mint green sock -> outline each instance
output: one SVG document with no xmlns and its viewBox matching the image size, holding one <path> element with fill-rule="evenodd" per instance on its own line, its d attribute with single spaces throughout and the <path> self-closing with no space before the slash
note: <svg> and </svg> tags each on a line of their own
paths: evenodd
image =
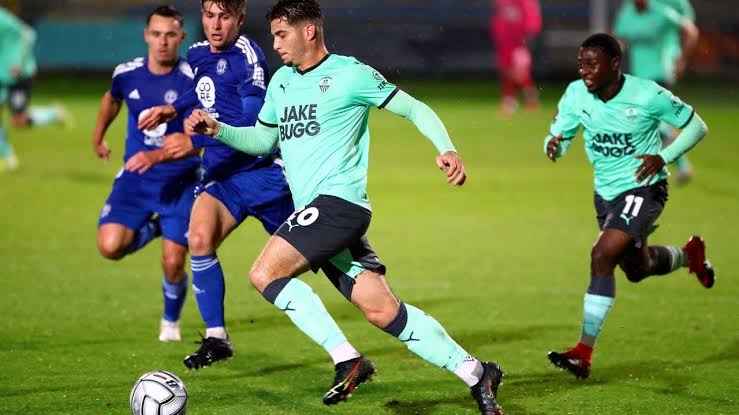
<svg viewBox="0 0 739 415">
<path fill-rule="evenodd" d="M 4 128 L 0 127 L 0 158 L 5 159 L 14 154 L 13 150 L 7 139 Z"/>
<path fill-rule="evenodd" d="M 298 328 L 315 342 L 322 346 L 329 353 L 339 345 L 347 341 L 346 337 L 328 312 L 320 299 L 308 285 L 296 278 L 290 278 L 289 281 L 277 280 L 265 289 L 263 295 L 287 315 Z M 275 297 L 271 295 L 272 287 L 280 291 Z"/>
<path fill-rule="evenodd" d="M 687 172 L 691 170 L 691 165 L 689 161 L 685 155 L 678 157 L 674 162 L 674 163 L 678 170 L 683 172 Z"/>
<path fill-rule="evenodd" d="M 454 373 L 470 355 L 448 335 L 444 328 L 432 317 L 421 310 L 409 304 L 401 304 L 398 317 L 384 330 L 394 335 L 412 352 L 433 365 L 444 368 Z"/>
<path fill-rule="evenodd" d="M 585 294 L 584 299 L 584 313 L 581 342 L 593 348 L 596 339 L 602 328 L 603 323 L 615 300 L 613 297 L 589 294 Z"/>
<path fill-rule="evenodd" d="M 31 106 L 28 111 L 32 124 L 38 126 L 43 126 L 62 121 L 60 112 L 57 107 L 51 106 Z"/>
</svg>

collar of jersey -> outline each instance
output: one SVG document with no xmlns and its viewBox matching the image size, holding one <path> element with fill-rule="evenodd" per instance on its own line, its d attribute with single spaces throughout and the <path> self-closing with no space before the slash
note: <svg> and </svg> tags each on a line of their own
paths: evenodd
<svg viewBox="0 0 739 415">
<path fill-rule="evenodd" d="M 295 70 L 299 75 L 304 75 L 312 71 L 317 68 L 325 62 L 331 55 L 329 52 L 327 55 L 314 65 L 302 71 L 296 67 L 295 66 Z"/>
<path fill-rule="evenodd" d="M 603 100 L 598 94 L 594 94 L 598 99 L 605 103 L 614 99 L 618 96 L 623 89 L 626 79 L 626 77 L 623 73 L 620 79 L 618 89 L 616 92 L 611 98 L 607 100 Z"/>
</svg>

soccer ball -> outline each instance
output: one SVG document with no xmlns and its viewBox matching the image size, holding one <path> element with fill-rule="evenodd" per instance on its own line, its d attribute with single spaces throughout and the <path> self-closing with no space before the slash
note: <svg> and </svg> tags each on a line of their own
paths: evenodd
<svg viewBox="0 0 739 415">
<path fill-rule="evenodd" d="M 167 371 L 161 370 L 147 373 L 141 376 L 134 385 L 129 398 L 131 411 L 133 415 L 184 415 L 186 412 L 186 407 L 188 396 L 185 386 L 182 380 L 174 374 Z"/>
</svg>

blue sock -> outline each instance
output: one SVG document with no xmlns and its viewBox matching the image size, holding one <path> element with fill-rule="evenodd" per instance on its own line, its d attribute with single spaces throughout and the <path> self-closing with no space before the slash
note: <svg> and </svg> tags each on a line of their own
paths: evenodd
<svg viewBox="0 0 739 415">
<path fill-rule="evenodd" d="M 183 279 L 178 283 L 169 283 L 166 278 L 163 279 L 162 286 L 164 305 L 164 309 L 163 318 L 168 321 L 175 322 L 179 320 L 186 297 L 187 292 L 188 278 L 187 274 L 185 274 Z"/>
<path fill-rule="evenodd" d="M 193 288 L 202 319 L 205 323 L 207 328 L 220 327 L 225 327 L 224 307 L 225 289 L 224 275 L 217 256 L 214 254 L 202 256 L 191 256 L 191 263 L 193 283 Z"/>
<path fill-rule="evenodd" d="M 132 242 L 126 249 L 126 253 L 127 255 L 135 252 L 143 248 L 151 241 L 161 235 L 161 228 L 158 220 L 150 220 L 143 225 L 136 233 Z"/>
<path fill-rule="evenodd" d="M 346 337 L 328 312 L 320 299 L 306 283 L 296 278 L 283 278 L 274 281 L 267 286 L 262 294 L 265 298 L 285 313 L 300 330 L 329 353 L 343 343 L 347 342 Z"/>
<path fill-rule="evenodd" d="M 398 338 L 409 350 L 433 365 L 444 368 L 454 373 L 463 364 L 465 360 L 472 357 L 450 337 L 442 326 L 432 317 L 412 305 L 401 303 L 398 315 L 384 330 Z"/>
</svg>

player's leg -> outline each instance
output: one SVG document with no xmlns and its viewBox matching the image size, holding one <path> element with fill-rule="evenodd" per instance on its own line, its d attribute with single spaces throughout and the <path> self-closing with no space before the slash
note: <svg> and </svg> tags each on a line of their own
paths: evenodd
<svg viewBox="0 0 739 415">
<path fill-rule="evenodd" d="M 163 342 L 176 341 L 181 341 L 181 336 L 179 322 L 181 313 L 187 294 L 188 277 L 184 269 L 187 252 L 187 246 L 181 243 L 170 240 L 165 237 L 162 241 L 162 257 L 161 259 L 164 276 L 162 283 L 163 303 L 163 313 L 160 328 L 159 340 Z"/>
<path fill-rule="evenodd" d="M 309 269 L 309 262 L 294 246 L 279 235 L 275 235 L 270 239 L 250 271 L 250 280 L 255 287 L 265 298 L 288 316 L 295 326 L 321 347 L 330 355 L 335 366 L 336 375 L 329 391 L 322 399 L 327 406 L 344 401 L 358 385 L 368 380 L 374 372 L 374 365 L 362 356 L 349 342 L 321 301 L 309 285 L 295 277 Z M 341 390 L 333 389 L 341 384 Z"/>
<path fill-rule="evenodd" d="M 30 106 L 32 87 L 33 82 L 31 78 L 23 78 L 11 87 L 10 99 L 11 113 L 11 118 L 13 125 L 17 128 L 21 128 L 35 126 L 43 126 L 56 123 L 62 123 L 66 121 L 68 117 L 65 109 L 60 105 L 34 106 Z"/>
<path fill-rule="evenodd" d="M 160 328 L 159 340 L 164 342 L 171 341 L 181 341 L 179 322 L 181 313 L 187 294 L 188 277 L 185 271 L 185 262 L 187 254 L 188 241 L 186 236 L 188 230 L 190 214 L 193 203 L 193 185 L 184 187 L 177 198 L 161 207 L 162 209 L 160 221 L 162 229 L 163 240 L 162 249 L 162 267 L 164 275 L 162 284 L 163 302 L 164 308 Z"/>
<path fill-rule="evenodd" d="M 206 326 L 205 337 L 201 340 L 199 348 L 183 360 L 184 365 L 190 369 L 196 369 L 210 365 L 215 362 L 229 358 L 233 355 L 233 348 L 228 338 L 225 322 L 224 302 L 225 298 L 225 283 L 224 274 L 217 255 L 216 250 L 220 244 L 239 223 L 220 200 L 209 193 L 204 192 L 199 195 L 194 204 L 191 214 L 188 235 L 189 248 L 191 257 L 192 285 L 200 315 Z"/>
<path fill-rule="evenodd" d="M 531 74 L 532 70 L 532 64 L 533 60 L 530 52 L 528 48 L 525 44 L 525 40 L 521 40 L 521 45 L 513 53 L 513 69 L 514 79 L 518 87 L 523 93 L 524 100 L 527 109 L 532 110 L 537 109 L 539 105 L 538 91 L 535 85 Z"/>
<path fill-rule="evenodd" d="M 319 196 L 314 202 L 287 218 L 268 243 L 250 271 L 251 282 L 266 299 L 284 312 L 299 329 L 323 348 L 331 357 L 335 366 L 335 376 L 329 391 L 324 395 L 323 402 L 328 405 L 336 404 L 346 399 L 358 385 L 368 380 L 374 372 L 374 365 L 361 355 L 348 341 L 319 298 L 308 285 L 296 277 L 310 268 L 314 270 L 346 245 L 347 240 L 364 231 L 369 221 L 370 213 L 364 209 L 333 197 Z M 337 224 L 335 212 L 342 218 L 348 218 L 348 222 Z M 260 218 L 264 218 L 264 212 L 260 212 Z M 263 220 L 265 227 L 269 230 L 268 224 Z M 355 227 L 359 228 L 355 233 L 351 230 Z M 336 232 L 337 226 L 342 231 Z M 355 216 L 361 217 L 357 222 Z"/>
<path fill-rule="evenodd" d="M 0 172 L 16 170 L 18 168 L 19 164 L 17 157 L 11 145 L 10 145 L 8 137 L 2 121 L 3 116 L 2 111 L 2 103 L 4 102 L 5 94 L 5 88 L 0 84 Z"/>
<path fill-rule="evenodd" d="M 415 306 L 400 302 L 392 292 L 383 274 L 373 271 L 365 270 L 357 276 L 351 294 L 351 301 L 359 308 L 370 323 L 399 339 L 412 352 L 431 364 L 445 369 L 459 377 L 470 389 L 483 414 L 495 414 L 502 410 L 496 402 L 497 389 L 502 379 L 502 372 L 496 363 L 482 362 L 468 353 L 465 349 L 455 342 L 438 321 Z"/>
<path fill-rule="evenodd" d="M 224 274 L 216 253 L 217 248 L 229 233 L 239 224 L 223 203 L 210 193 L 204 192 L 198 196 L 193 206 L 189 223 L 188 240 L 191 257 L 193 288 L 201 316 L 206 324 L 206 338 L 213 338 L 227 339 L 227 333 L 225 329 L 224 304 L 225 289 Z"/>
<path fill-rule="evenodd" d="M 585 378 L 589 377 L 593 349 L 604 322 L 615 300 L 615 285 L 614 270 L 621 260 L 625 252 L 634 241 L 632 236 L 620 229 L 607 228 L 602 231 L 591 252 L 591 274 L 590 283 L 583 300 L 583 320 L 580 340 L 575 347 L 563 353 L 551 352 L 547 355 L 553 364 L 569 371 L 579 378 Z"/>
<path fill-rule="evenodd" d="M 103 257 L 113 260 L 118 260 L 141 249 L 161 234 L 161 230 L 158 215 L 152 213 L 147 204 L 146 197 L 133 190 L 137 188 L 132 182 L 138 179 L 129 179 L 125 174 L 114 181 L 113 189 L 101 211 L 98 224 L 97 241 L 98 250 Z"/>
<path fill-rule="evenodd" d="M 31 125 L 31 121 L 27 113 L 27 110 L 30 97 L 30 84 L 28 79 L 24 78 L 19 80 L 10 86 L 8 102 L 11 116 L 10 119 L 14 128 L 24 128 Z"/>
<path fill-rule="evenodd" d="M 103 257 L 112 260 L 119 260 L 126 256 L 126 248 L 133 242 L 136 232 L 124 225 L 119 223 L 108 222 L 100 225 L 97 232 L 97 244 L 98 250 Z"/>
</svg>

